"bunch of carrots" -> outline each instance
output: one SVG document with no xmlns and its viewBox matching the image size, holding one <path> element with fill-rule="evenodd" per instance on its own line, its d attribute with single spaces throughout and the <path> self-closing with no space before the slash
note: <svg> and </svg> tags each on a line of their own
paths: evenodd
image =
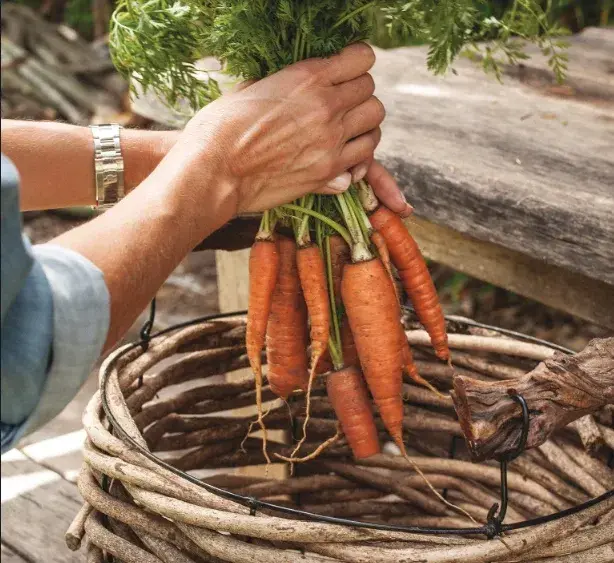
<svg viewBox="0 0 614 563">
<path fill-rule="evenodd" d="M 441 360 L 450 361 L 444 318 L 435 288 L 420 250 L 400 217 L 379 203 L 367 182 L 361 181 L 344 194 L 333 196 L 307 196 L 300 201 L 265 213 L 249 259 L 250 280 L 246 343 L 248 356 L 256 379 L 258 422 L 264 433 L 263 447 L 266 455 L 266 433 L 262 405 L 262 349 L 266 348 L 269 388 L 284 401 L 295 391 L 305 391 L 307 409 L 302 438 L 294 452 L 293 457 L 306 439 L 311 388 L 316 377 L 325 377 L 327 393 L 354 456 L 359 459 L 379 453 L 380 447 L 372 407 L 371 397 L 390 436 L 404 455 L 402 380 L 403 371 L 416 382 L 428 385 L 418 374 L 401 322 L 401 311 L 393 275 L 393 267 L 397 269 L 404 288 L 411 300 L 420 321 L 428 332 L 436 354 Z M 276 232 L 277 224 L 293 226 L 294 238 Z M 298 461 L 302 458 L 290 457 L 288 461 Z"/>
<path fill-rule="evenodd" d="M 266 348 L 269 388 L 284 400 L 297 391 L 305 392 L 307 412 L 302 438 L 291 457 L 292 461 L 305 439 L 309 419 L 310 393 L 316 377 L 326 378 L 327 391 L 344 433 L 356 457 L 365 458 L 380 451 L 372 407 L 373 401 L 390 436 L 404 454 L 403 435 L 402 371 L 422 384 L 402 328 L 400 307 L 391 269 L 396 269 L 439 358 L 449 360 L 444 320 L 434 287 L 421 253 L 399 217 L 378 202 L 368 183 L 361 181 L 347 192 L 336 196 L 308 196 L 265 213 L 250 258 L 250 289 L 246 345 L 257 388 L 258 423 L 264 432 L 263 446 L 266 457 L 266 433 L 262 403 L 262 350 Z M 430 43 L 429 66 L 442 72 L 459 48 L 472 40 L 473 18 L 480 12 L 462 3 L 421 0 L 410 5 L 404 0 L 207 0 L 166 2 L 162 0 L 119 0 L 112 20 L 110 41 L 114 60 L 120 69 L 138 79 L 143 88 L 154 88 L 171 106 L 181 96 L 196 110 L 219 95 L 220 90 L 214 79 L 201 81 L 192 62 L 206 53 L 222 61 L 225 71 L 240 79 L 260 79 L 305 58 L 330 56 L 350 44 L 369 37 L 375 9 L 386 15 L 389 25 L 421 35 Z"/>
</svg>

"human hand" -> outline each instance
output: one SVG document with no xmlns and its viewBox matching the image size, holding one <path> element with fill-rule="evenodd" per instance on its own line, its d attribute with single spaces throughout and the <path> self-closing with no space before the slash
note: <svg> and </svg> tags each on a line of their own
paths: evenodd
<svg viewBox="0 0 614 563">
<path fill-rule="evenodd" d="M 413 212 L 413 208 L 406 200 L 402 192 L 395 179 L 385 167 L 377 161 L 373 160 L 367 168 L 366 174 L 364 176 L 371 186 L 379 200 L 391 210 L 404 218 L 409 217 Z"/>
<path fill-rule="evenodd" d="M 379 126 L 386 115 L 381 102 L 373 96 L 375 83 L 368 73 L 375 60 L 373 50 L 363 43 L 350 46 L 329 59 L 312 59 L 298 63 L 238 91 L 224 96 L 201 110 L 190 122 L 169 156 L 176 152 L 184 168 L 188 156 L 188 170 L 181 173 L 196 175 L 215 164 L 220 185 L 224 186 L 230 215 L 269 209 L 311 192 L 338 193 L 347 189 L 351 181 L 350 170 L 361 162 L 370 161 L 380 138 Z M 192 193 L 189 198 L 198 201 L 198 193 Z M 188 180 L 187 185 L 196 186 L 196 182 Z"/>
</svg>

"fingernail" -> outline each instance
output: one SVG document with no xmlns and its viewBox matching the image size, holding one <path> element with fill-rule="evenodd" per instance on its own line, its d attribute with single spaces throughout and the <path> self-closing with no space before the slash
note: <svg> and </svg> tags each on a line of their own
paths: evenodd
<svg viewBox="0 0 614 563">
<path fill-rule="evenodd" d="M 361 163 L 363 164 L 358 165 L 353 169 L 352 174 L 352 182 L 356 183 L 357 182 L 363 179 L 366 175 L 368 171 L 368 165 L 365 163 Z"/>
<path fill-rule="evenodd" d="M 412 215 L 414 210 L 414 209 L 411 205 L 407 204 L 406 203 L 405 208 L 401 213 L 398 214 L 403 218 L 406 218 Z"/>
<path fill-rule="evenodd" d="M 352 176 L 349 172 L 345 172 L 334 179 L 327 184 L 327 187 L 335 191 L 342 192 L 346 191 L 350 187 L 352 180 Z"/>
</svg>

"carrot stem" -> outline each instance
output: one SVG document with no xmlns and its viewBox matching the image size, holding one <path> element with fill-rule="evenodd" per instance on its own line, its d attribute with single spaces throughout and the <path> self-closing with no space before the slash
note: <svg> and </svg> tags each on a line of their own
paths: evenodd
<svg viewBox="0 0 614 563">
<path fill-rule="evenodd" d="M 263 213 L 260 225 L 259 230 L 256 236 L 256 240 L 263 241 L 273 241 L 270 216 L 270 211 L 268 210 Z"/>
<path fill-rule="evenodd" d="M 344 363 L 343 356 L 342 348 L 336 345 L 331 335 L 329 339 L 329 353 L 331 357 L 334 369 L 337 370 L 342 368 Z"/>
<path fill-rule="evenodd" d="M 374 0 L 362 6 L 361 6 L 350 12 L 343 17 L 339 20 L 332 26 L 332 30 L 333 30 L 344 24 L 347 21 L 353 18 L 362 12 L 370 8 L 376 4 L 376 0 Z"/>
<path fill-rule="evenodd" d="M 341 213 L 347 225 L 353 244 L 357 244 L 364 241 L 359 225 L 346 199 L 345 193 L 335 196 L 340 206 Z"/>
<path fill-rule="evenodd" d="M 297 243 L 300 247 L 308 246 L 311 242 L 310 232 L 309 229 L 310 215 L 304 212 L 307 210 L 312 210 L 315 195 L 311 194 L 310 195 L 303 197 L 301 201 L 301 207 L 303 212 L 303 216 L 299 226 L 298 227 L 296 235 Z"/>
<path fill-rule="evenodd" d="M 352 240 L 349 231 L 331 219 L 320 213 L 311 209 L 305 209 L 295 204 L 286 204 L 281 206 L 281 208 L 309 215 L 327 224 L 333 229 L 350 245 L 352 244 Z"/>
<path fill-rule="evenodd" d="M 331 250 L 330 245 L 330 237 L 326 237 L 325 242 L 325 255 L 327 271 L 327 279 L 329 290 L 329 298 L 331 311 L 332 329 L 331 337 L 329 340 L 329 350 L 335 369 L 339 369 L 343 366 L 344 362 L 341 340 L 339 321 L 334 291 Z"/>
<path fill-rule="evenodd" d="M 323 231 L 323 223 L 320 221 L 316 221 L 315 224 L 316 239 L 316 243 L 322 252 L 324 252 L 323 243 L 324 232 Z M 321 214 L 322 208 L 322 201 L 320 197 L 316 195 L 316 202 L 317 212 Z"/>
<path fill-rule="evenodd" d="M 357 190 L 358 196 L 363 207 L 366 212 L 373 212 L 379 205 L 379 201 L 372 188 L 366 180 L 362 180 L 357 183 Z"/>
<path fill-rule="evenodd" d="M 358 221 L 351 208 L 348 202 L 349 194 L 344 193 L 336 196 L 338 202 L 340 207 L 341 213 L 346 223 L 352 240 L 350 244 L 351 248 L 353 262 L 361 262 L 371 260 L 373 256 L 368 247 L 368 244 L 364 237 Z"/>
<path fill-rule="evenodd" d="M 350 190 L 348 202 L 352 211 L 356 217 L 365 239 L 369 240 L 374 230 L 367 216 L 365 211 L 356 194 L 355 190 Z"/>
</svg>

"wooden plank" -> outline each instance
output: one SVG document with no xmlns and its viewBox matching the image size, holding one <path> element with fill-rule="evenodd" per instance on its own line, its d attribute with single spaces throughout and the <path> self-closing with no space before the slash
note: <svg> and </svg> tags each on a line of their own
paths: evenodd
<svg viewBox="0 0 614 563">
<path fill-rule="evenodd" d="M 1 461 L 2 488 L 17 494 L 13 498 L 3 499 L 2 508 L 2 541 L 9 545 L 31 563 L 83 563 L 83 554 L 71 552 L 64 543 L 64 533 L 82 504 L 79 494 L 75 485 L 64 480 L 58 475 L 30 461 L 26 457 L 16 459 L 13 454 L 14 461 Z"/>
<path fill-rule="evenodd" d="M 247 309 L 249 284 L 248 267 L 249 249 L 231 252 L 221 251 L 216 251 L 216 262 L 218 282 L 218 296 L 220 313 L 229 312 Z"/>
<path fill-rule="evenodd" d="M 389 110 L 378 155 L 394 172 L 420 217 L 488 242 L 492 242 L 602 281 L 614 284 L 614 220 L 614 159 L 610 156 L 614 138 L 614 77 L 611 53 L 614 42 L 614 29 L 589 29 L 571 39 L 569 81 L 562 87 L 555 84 L 542 59 L 535 58 L 517 67 L 506 67 L 506 82 L 502 85 L 484 74 L 477 64 L 462 58 L 453 65 L 457 74 L 435 78 L 425 66 L 425 48 L 405 48 L 378 52 L 378 61 L 373 70 L 378 95 Z M 229 243 L 236 249 L 248 241 L 228 240 L 224 229 L 209 243 L 218 249 Z"/>
<path fill-rule="evenodd" d="M 1 563 L 29 563 L 24 559 L 3 543 L 1 545 L 0 558 Z"/>
<path fill-rule="evenodd" d="M 82 427 L 82 415 L 86 405 L 98 387 L 97 368 L 92 373 L 74 398 L 62 411 L 58 416 L 19 442 L 18 447 L 35 462 L 61 475 L 67 480 L 75 481 L 82 463 L 82 448 L 85 436 Z"/>
<path fill-rule="evenodd" d="M 408 228 L 415 238 L 425 256 L 433 260 L 480 279 L 603 326 L 614 329 L 614 309 L 612 305 L 614 286 L 601 282 L 556 266 L 552 266 L 530 256 L 490 243 L 486 243 L 416 217 L 407 221 Z"/>
<path fill-rule="evenodd" d="M 614 220 L 614 159 L 610 156 L 614 138 L 614 81 L 607 46 L 613 42 L 613 30 L 589 30 L 575 38 L 570 53 L 570 91 L 546 89 L 529 77 L 530 69 L 543 70 L 538 58 L 509 73 L 503 86 L 487 76 L 472 62 L 461 59 L 454 65 L 458 74 L 435 78 L 426 68 L 423 48 L 408 48 L 380 52 L 373 72 L 378 88 L 377 92 L 389 111 L 378 156 L 396 176 L 419 216 L 487 242 L 491 242 L 614 285 Z M 257 227 L 253 218 L 237 219 L 235 228 L 222 229 L 209 244 L 216 248 L 248 246 Z M 600 50 L 594 35 L 609 37 Z M 411 67 L 411 76 L 398 70 Z"/>
<path fill-rule="evenodd" d="M 76 481 L 83 462 L 83 455 L 82 450 L 86 437 L 85 430 L 78 430 L 73 432 L 58 434 L 50 438 L 30 442 L 19 446 L 19 451 L 32 461 L 37 464 L 56 473 L 64 479 L 72 482 Z M 44 427 L 42 431 L 47 431 Z"/>
<path fill-rule="evenodd" d="M 614 284 L 614 220 L 614 160 L 611 155 L 614 142 L 614 115 L 611 102 L 583 103 L 572 96 L 565 98 L 546 94 L 509 76 L 503 85 L 488 77 L 471 61 L 460 59 L 455 64 L 456 75 L 435 78 L 426 68 L 424 48 L 407 48 L 391 51 L 378 51 L 378 60 L 373 72 L 377 85 L 377 93 L 388 110 L 378 155 L 398 179 L 418 215 L 436 223 L 602 281 Z M 576 50 L 585 48 L 579 43 L 572 47 L 577 57 L 570 62 L 570 71 L 577 83 L 586 71 Z M 601 65 L 602 87 L 614 90 L 613 74 L 605 75 Z"/>
<path fill-rule="evenodd" d="M 504 70 L 505 75 L 516 79 L 524 85 L 536 90 L 542 94 L 567 98 L 572 98 L 577 101 L 601 105 L 614 102 L 614 83 L 612 79 L 614 68 L 612 53 L 614 53 L 614 33 L 608 28 L 587 28 L 580 33 L 569 38 L 570 47 L 567 52 L 569 59 L 569 71 L 563 84 L 558 84 L 554 75 L 547 63 L 547 58 L 541 55 L 538 47 L 532 44 L 526 45 L 524 50 L 532 57 L 518 65 L 505 65 Z"/>
<path fill-rule="evenodd" d="M 416 238 L 427 257 L 489 283 L 496 285 L 584 319 L 614 329 L 613 310 L 610 305 L 614 287 L 608 284 L 544 262 L 528 255 L 470 237 L 415 216 L 408 222 L 408 226 Z M 228 288 L 233 284 L 228 282 L 247 269 L 247 254 L 240 256 L 233 257 L 231 277 L 220 276 L 219 284 L 226 287 L 220 300 L 227 303 L 228 311 L 235 310 L 240 302 L 232 291 L 227 295 Z M 222 270 L 228 271 L 228 263 L 223 261 Z M 256 225 L 260 219 L 254 218 L 252 222 Z"/>
<path fill-rule="evenodd" d="M 500 245 L 485 242 L 415 216 L 407 223 L 428 258 L 449 266 L 469 275 L 603 326 L 614 328 L 613 311 L 610 305 L 614 287 L 605 283 L 545 262 L 517 251 L 510 250 Z M 226 293 L 233 284 L 223 280 L 234 279 L 247 269 L 247 253 L 241 256 L 237 254 L 233 259 L 230 277 L 220 276 L 219 285 L 225 287 L 224 294 L 219 298 L 226 303 L 229 311 L 236 309 L 240 302 L 233 291 Z M 227 272 L 229 263 L 222 261 L 222 269 Z M 252 222 L 257 225 L 259 219 L 253 217 Z"/>
</svg>

